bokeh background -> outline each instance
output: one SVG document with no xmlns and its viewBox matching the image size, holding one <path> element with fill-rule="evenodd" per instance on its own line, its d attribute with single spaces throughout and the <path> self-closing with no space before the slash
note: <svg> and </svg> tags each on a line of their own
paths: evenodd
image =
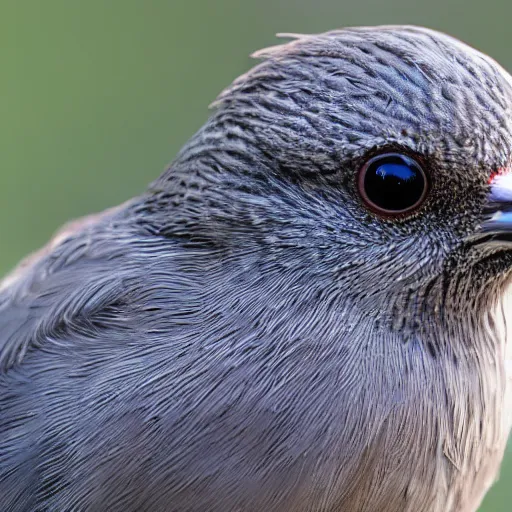
<svg viewBox="0 0 512 512">
<path fill-rule="evenodd" d="M 223 87 L 252 64 L 248 55 L 256 49 L 276 43 L 275 32 L 319 32 L 343 26 L 406 23 L 420 24 L 447 31 L 491 55 L 512 71 L 512 2 L 508 0 L 430 0 L 426 3 L 412 0 L 93 0 L 0 0 L 0 275 L 12 267 L 22 256 L 40 246 L 66 220 L 114 205 L 143 190 L 146 184 L 157 176 L 181 146 L 208 117 L 207 106 Z M 500 482 L 492 489 L 481 510 L 487 512 L 512 511 L 512 446 L 504 465 Z"/>
</svg>

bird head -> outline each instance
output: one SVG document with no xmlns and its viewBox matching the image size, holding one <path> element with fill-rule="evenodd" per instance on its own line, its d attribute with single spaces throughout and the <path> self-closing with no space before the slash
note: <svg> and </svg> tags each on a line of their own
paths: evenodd
<svg viewBox="0 0 512 512">
<path fill-rule="evenodd" d="M 512 79 L 495 61 L 455 39 L 425 28 L 389 27 L 346 29 L 313 36 L 289 35 L 293 41 L 255 53 L 262 62 L 239 78 L 218 97 L 212 118 L 185 147 L 168 170 L 152 185 L 152 203 L 173 202 L 173 216 L 162 218 L 159 229 L 231 250 L 231 254 L 257 253 L 262 274 L 273 269 L 290 274 L 289 285 L 301 283 L 312 293 L 339 299 L 378 320 L 402 328 L 430 325 L 433 317 L 486 307 L 501 296 L 512 266 L 511 196 L 512 104 Z"/>
</svg>

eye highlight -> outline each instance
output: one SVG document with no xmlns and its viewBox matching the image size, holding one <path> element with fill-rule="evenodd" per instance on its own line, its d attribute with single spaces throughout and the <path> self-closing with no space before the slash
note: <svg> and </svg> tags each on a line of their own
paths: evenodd
<svg viewBox="0 0 512 512">
<path fill-rule="evenodd" d="M 429 185 L 427 177 L 423 169 L 416 160 L 403 154 L 397 153 L 384 153 L 371 158 L 360 170 L 357 183 L 359 192 L 363 201 L 368 208 L 379 215 L 387 217 L 398 217 L 413 212 L 422 205 L 428 193 Z"/>
</svg>

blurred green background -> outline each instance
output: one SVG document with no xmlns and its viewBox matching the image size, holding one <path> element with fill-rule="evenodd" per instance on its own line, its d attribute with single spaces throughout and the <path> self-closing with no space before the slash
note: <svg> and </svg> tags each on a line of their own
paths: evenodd
<svg viewBox="0 0 512 512">
<path fill-rule="evenodd" d="M 72 218 L 114 205 L 143 190 L 147 182 L 155 178 L 183 144 L 208 116 L 207 106 L 222 88 L 252 64 L 248 56 L 252 51 L 275 43 L 275 32 L 318 32 L 343 26 L 406 23 L 420 24 L 447 31 L 494 57 L 512 71 L 512 1 L 432 0 L 423 3 L 412 0 L 263 0 L 252 1 L 220 0 L 215 1 L 145 0 L 29 0 L 0 0 L 0 237 L 0 273 L 6 272 L 24 255 L 42 245 L 59 225 Z M 510 447 L 499 484 L 492 489 L 481 510 L 489 512 L 512 510 L 512 451 Z"/>
</svg>

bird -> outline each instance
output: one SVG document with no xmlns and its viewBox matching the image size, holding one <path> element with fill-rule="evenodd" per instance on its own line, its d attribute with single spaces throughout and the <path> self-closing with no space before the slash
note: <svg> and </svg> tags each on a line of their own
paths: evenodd
<svg viewBox="0 0 512 512">
<path fill-rule="evenodd" d="M 183 147 L 168 168 L 141 193 L 121 205 L 67 224 L 45 247 L 21 262 L 0 284 L 0 509 L 5 512 L 81 511 L 224 512 L 474 512 L 497 477 L 512 422 L 512 172 L 512 78 L 496 61 L 449 35 L 414 25 L 345 28 L 314 35 L 282 34 L 288 41 L 255 53 L 258 63 L 219 94 L 206 123 Z"/>
</svg>

